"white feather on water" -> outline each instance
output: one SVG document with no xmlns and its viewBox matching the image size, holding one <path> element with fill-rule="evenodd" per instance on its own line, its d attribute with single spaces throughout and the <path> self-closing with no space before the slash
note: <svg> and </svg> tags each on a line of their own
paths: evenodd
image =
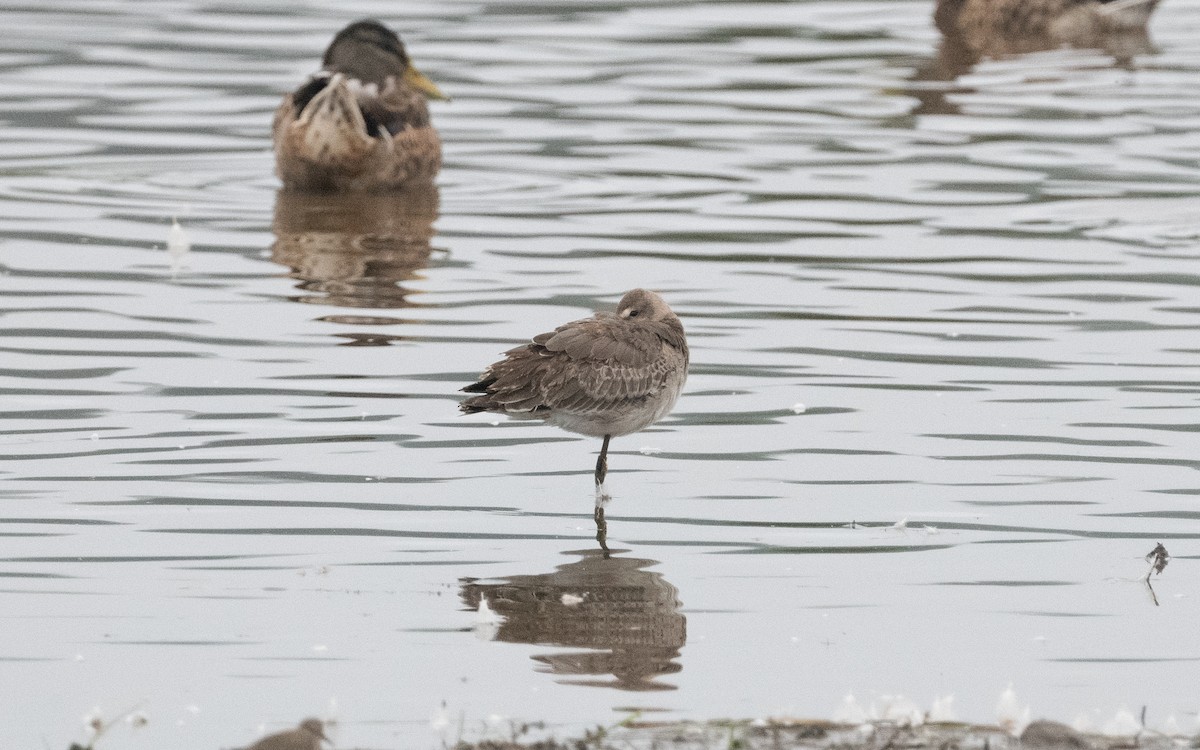
<svg viewBox="0 0 1200 750">
<path fill-rule="evenodd" d="M 187 234 L 177 220 L 173 218 L 166 245 L 166 249 L 170 258 L 171 272 L 175 274 L 187 267 L 187 258 L 191 249 L 191 243 Z"/>
</svg>

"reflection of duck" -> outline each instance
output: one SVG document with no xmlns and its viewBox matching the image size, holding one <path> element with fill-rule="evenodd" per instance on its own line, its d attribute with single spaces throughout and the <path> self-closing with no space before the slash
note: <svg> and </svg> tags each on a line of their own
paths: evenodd
<svg viewBox="0 0 1200 750">
<path fill-rule="evenodd" d="M 291 94 L 286 95 L 275 113 L 273 129 L 277 174 L 288 189 L 359 191 L 394 189 L 406 184 L 431 181 L 441 165 L 441 143 L 431 121 L 425 98 L 446 98 L 438 88 L 412 65 L 398 36 L 378 22 L 367 20 L 351 24 L 337 34 L 324 54 L 322 70 Z"/>
<path fill-rule="evenodd" d="M 1062 46 L 1109 49 L 1113 43 L 1127 43 L 1139 40 L 1147 42 L 1146 25 L 1159 0 L 939 0 L 934 21 L 946 37 L 958 37 L 966 49 L 980 56 L 1000 55 L 1051 49 Z"/>
<path fill-rule="evenodd" d="M 562 566 L 550 574 L 509 577 L 504 583 L 484 584 L 465 578 L 460 594 L 464 602 L 474 609 L 485 596 L 491 608 L 505 618 L 495 639 L 507 642 L 590 648 L 594 651 L 540 655 L 533 657 L 552 673 L 562 675 L 613 675 L 613 680 L 569 680 L 573 684 L 613 687 L 633 691 L 669 690 L 675 687 L 654 681 L 658 676 L 678 672 L 682 667 L 674 662 L 686 641 L 686 619 L 681 612 L 677 589 L 656 573 L 642 569 L 658 563 L 652 560 L 606 556 L 598 550 L 571 552 L 582 559 Z"/>
<path fill-rule="evenodd" d="M 273 230 L 276 238 L 272 248 L 272 260 L 294 269 L 291 275 L 301 281 L 298 288 L 310 293 L 293 300 L 359 308 L 400 308 L 413 305 L 405 297 L 411 293 L 398 284 L 417 277 L 417 271 L 428 264 L 438 207 L 438 190 L 432 185 L 407 187 L 403 192 L 362 194 L 317 194 L 280 191 L 276 200 Z"/>
</svg>

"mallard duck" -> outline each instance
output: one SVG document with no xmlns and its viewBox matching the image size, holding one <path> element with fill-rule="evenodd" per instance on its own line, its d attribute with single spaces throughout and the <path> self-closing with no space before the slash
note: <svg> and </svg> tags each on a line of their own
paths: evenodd
<svg viewBox="0 0 1200 750">
<path fill-rule="evenodd" d="M 412 65 L 399 36 L 375 20 L 364 20 L 350 24 L 336 35 L 324 55 L 322 68 L 294 92 L 285 95 L 274 116 L 273 135 L 277 174 L 287 189 L 351 191 L 390 190 L 409 184 L 431 182 L 441 166 L 441 141 L 431 123 L 426 98 L 447 99 L 437 86 Z"/>
<path fill-rule="evenodd" d="M 974 53 L 987 55 L 1031 51 L 1064 46 L 1105 48 L 1114 36 L 1131 35 L 1145 35 L 1145 27 L 1159 0 L 939 0 L 935 13 L 935 23 L 944 34 L 960 38 Z"/>
</svg>

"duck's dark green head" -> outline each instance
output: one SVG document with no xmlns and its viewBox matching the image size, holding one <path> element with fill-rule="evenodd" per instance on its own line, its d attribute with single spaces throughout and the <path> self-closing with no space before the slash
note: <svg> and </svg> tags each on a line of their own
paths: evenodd
<svg viewBox="0 0 1200 750">
<path fill-rule="evenodd" d="M 368 19 L 355 22 L 342 29 L 333 39 L 323 56 L 323 70 L 333 73 L 344 73 L 348 79 L 356 79 L 366 84 L 375 84 L 381 92 L 386 86 L 389 78 L 403 81 L 429 98 L 440 99 L 448 98 L 434 84 L 413 66 L 402 42 L 396 34 L 378 21 Z"/>
<path fill-rule="evenodd" d="M 382 88 L 389 76 L 400 77 L 409 66 L 410 62 L 403 44 L 395 33 L 377 21 L 363 20 L 351 24 L 340 31 L 331 42 L 323 57 L 323 67 L 326 71 L 343 73 L 350 78 L 355 78 L 365 83 L 374 83 Z"/>
</svg>

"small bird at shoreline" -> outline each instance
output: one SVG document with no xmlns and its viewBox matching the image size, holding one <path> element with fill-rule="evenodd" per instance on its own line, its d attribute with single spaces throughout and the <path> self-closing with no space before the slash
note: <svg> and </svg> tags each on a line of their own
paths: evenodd
<svg viewBox="0 0 1200 750">
<path fill-rule="evenodd" d="M 337 34 L 323 55 L 322 68 L 294 92 L 285 95 L 276 112 L 272 128 L 277 172 L 286 189 L 322 191 L 373 191 L 399 189 L 408 184 L 431 183 L 441 166 L 441 141 L 431 122 L 426 99 L 447 99 L 437 86 L 414 67 L 398 35 L 375 20 L 363 20 L 351 24 Z"/>
<path fill-rule="evenodd" d="M 489 366 L 476 382 L 460 390 L 477 395 L 459 404 L 463 413 L 494 412 L 520 418 L 542 419 L 567 431 L 604 439 L 594 474 L 596 488 L 601 488 L 607 473 L 607 453 L 611 438 L 637 432 L 665 417 L 671 411 L 686 381 L 689 353 L 682 322 L 657 293 L 636 288 L 624 294 L 615 312 L 597 312 L 593 317 L 571 322 L 532 338 L 532 342 L 507 351 L 504 359 Z"/>
<path fill-rule="evenodd" d="M 324 732 L 324 725 L 319 719 L 309 718 L 300 723 L 297 728 L 269 735 L 249 746 L 244 750 L 319 750 L 323 741 L 329 741 Z"/>
</svg>

